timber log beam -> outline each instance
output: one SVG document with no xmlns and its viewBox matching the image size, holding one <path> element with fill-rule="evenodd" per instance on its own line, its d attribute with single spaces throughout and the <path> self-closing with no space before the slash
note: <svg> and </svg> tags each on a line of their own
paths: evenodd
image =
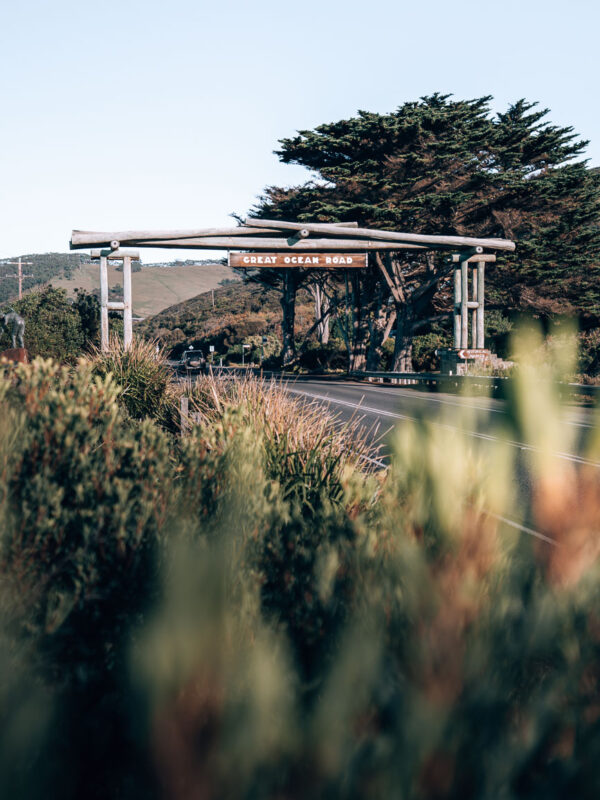
<svg viewBox="0 0 600 800">
<path fill-rule="evenodd" d="M 245 221 L 246 225 L 262 228 L 276 228 L 280 230 L 296 231 L 304 228 L 311 233 L 323 233 L 329 236 L 343 236 L 428 245 L 439 245 L 457 248 L 467 248 L 480 246 L 490 249 L 514 251 L 516 246 L 511 240 L 494 238 L 483 238 L 405 233 L 364 228 L 359 227 L 350 229 L 339 226 L 316 223 L 299 223 L 247 218 Z"/>
</svg>

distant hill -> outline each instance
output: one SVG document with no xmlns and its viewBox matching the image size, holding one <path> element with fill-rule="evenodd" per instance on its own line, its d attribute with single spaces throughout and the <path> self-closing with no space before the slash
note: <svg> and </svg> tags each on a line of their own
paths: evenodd
<svg viewBox="0 0 600 800">
<path fill-rule="evenodd" d="M 79 268 L 82 262 L 89 260 L 89 255 L 82 253 L 46 253 L 42 254 L 25 254 L 20 256 L 24 262 L 33 262 L 29 264 L 23 264 L 23 274 L 34 276 L 23 279 L 23 290 L 25 291 L 47 283 L 56 278 L 64 278 L 68 279 L 74 275 Z M 16 278 L 8 276 L 16 275 L 16 265 L 7 263 L 18 261 L 19 256 L 0 259 L 0 303 L 4 303 L 18 297 L 18 282 Z"/>
<path fill-rule="evenodd" d="M 236 273 L 224 264 L 205 264 L 200 265 L 160 266 L 143 266 L 132 274 L 134 316 L 148 317 L 157 314 L 166 307 L 180 303 L 201 293 L 215 289 L 224 281 L 237 279 Z M 91 293 L 99 292 L 99 270 L 97 264 L 83 264 L 68 277 L 56 277 L 51 282 L 54 287 L 65 289 L 71 297 L 79 287 Z M 112 297 L 119 297 L 122 293 L 122 268 L 109 265 L 108 281 Z"/>
<path fill-rule="evenodd" d="M 210 292 L 170 307 L 138 324 L 135 329 L 141 334 L 153 339 L 158 339 L 167 347 L 175 352 L 191 344 L 198 346 L 216 345 L 217 351 L 223 351 L 251 336 L 269 334 L 280 338 L 282 313 L 278 292 L 256 284 L 239 283 L 235 285 L 221 287 L 214 291 L 214 309 Z M 307 293 L 300 291 L 296 309 L 297 332 L 302 333 L 313 322 L 313 308 Z"/>
</svg>

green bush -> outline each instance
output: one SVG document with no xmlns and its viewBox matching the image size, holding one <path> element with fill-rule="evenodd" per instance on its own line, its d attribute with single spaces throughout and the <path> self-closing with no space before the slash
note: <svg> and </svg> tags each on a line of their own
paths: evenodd
<svg viewBox="0 0 600 800">
<path fill-rule="evenodd" d="M 95 376 L 91 366 L 82 364 L 74 371 L 49 361 L 36 360 L 32 366 L 20 366 L 2 381 L 3 402 L 2 495 L 3 503 L 2 572 L 11 576 L 16 591 L 29 608 L 28 625 L 45 636 L 60 636 L 68 649 L 96 642 L 104 645 L 100 631 L 105 626 L 114 631 L 148 600 L 148 586 L 156 578 L 154 559 L 159 536 L 166 518 L 170 465 L 166 436 L 149 423 L 131 426 L 117 404 L 119 390 L 112 378 Z M 76 630 L 78 642 L 71 640 Z"/>
<path fill-rule="evenodd" d="M 452 341 L 450 335 L 444 332 L 431 332 L 426 334 L 415 336 L 413 344 L 413 367 L 415 371 L 430 372 L 439 370 L 439 359 L 436 355 L 436 350 L 452 346 Z"/>
<path fill-rule="evenodd" d="M 303 369 L 318 371 L 321 370 L 327 370 L 338 371 L 346 369 L 348 360 L 346 348 L 342 340 L 336 339 L 331 339 L 329 343 L 325 345 L 315 342 L 310 342 L 307 348 L 301 352 L 297 361 L 297 366 Z"/>
<path fill-rule="evenodd" d="M 271 333 L 249 336 L 244 339 L 244 344 L 250 344 L 250 349 L 246 352 L 250 354 L 249 359 L 255 363 L 259 364 L 274 356 L 278 355 L 281 348 L 281 343 L 278 337 Z M 267 341 L 263 344 L 263 335 L 264 335 Z"/>
<path fill-rule="evenodd" d="M 499 310 L 493 309 L 487 309 L 485 315 L 485 339 L 487 348 L 498 355 L 502 358 L 508 358 L 510 355 L 510 338 L 514 328 L 513 322 Z"/>
<path fill-rule="evenodd" d="M 4 536 L 0 597 L 6 629 L 36 647 L 25 674 L 54 692 L 54 705 L 33 691 L 32 702 L 48 703 L 50 721 L 41 713 L 40 735 L 19 738 L 21 780 L 0 786 L 28 786 L 38 776 L 59 797 L 123 797 L 305 798 L 547 799 L 596 797 L 599 789 L 600 553 L 597 531 L 600 514 L 600 437 L 592 430 L 580 463 L 560 457 L 574 446 L 577 429 L 565 424 L 554 379 L 570 373 L 569 341 L 548 350 L 546 360 L 532 366 L 543 344 L 529 337 L 517 350 L 520 366 L 497 440 L 472 437 L 479 408 L 438 422 L 406 421 L 390 435 L 390 469 L 375 473 L 361 469 L 359 430 L 333 426 L 319 406 L 304 406 L 274 383 L 202 380 L 190 390 L 200 422 L 175 442 L 149 421 L 135 422 L 119 408 L 114 380 L 93 375 L 89 364 L 74 372 L 45 363 L 20 368 L 0 385 L 4 413 L 0 433 Z M 0 686 L 3 726 L 15 732 L 15 705 L 28 708 L 15 675 L 24 661 L 7 659 L 0 651 L 0 673 L 14 689 L 12 704 Z M 522 522 L 537 538 L 503 523 L 506 516 Z"/>
<path fill-rule="evenodd" d="M 188 571 L 219 572 L 221 580 L 205 577 L 194 610 L 166 605 L 160 613 L 160 636 L 140 652 L 156 724 L 181 742 L 175 753 L 159 745 L 156 752 L 167 787 L 219 786 L 223 795 L 359 797 L 472 798 L 504 796 L 529 798 L 594 797 L 600 786 L 594 763 L 599 742 L 596 671 L 600 654 L 595 618 L 600 591 L 596 526 L 600 514 L 598 470 L 548 456 L 569 446 L 549 375 L 524 369 L 518 374 L 512 408 L 514 436 L 534 446 L 526 463 L 534 504 L 521 510 L 512 477 L 511 448 L 465 436 L 457 420 L 447 426 L 406 423 L 392 440 L 392 468 L 383 482 L 345 471 L 340 492 L 313 493 L 306 503 L 299 482 L 270 521 L 251 510 L 246 521 L 249 561 L 259 590 L 256 597 L 239 562 L 222 561 L 211 547 L 182 567 L 169 591 L 178 594 Z M 497 517 L 529 514 L 529 525 L 560 542 L 557 548 L 500 525 Z M 207 606 L 214 610 L 192 657 L 184 646 Z M 168 676 L 152 666 L 159 646 L 172 652 Z M 221 587 L 239 579 L 245 588 L 229 602 Z M 273 475 L 283 476 L 285 459 L 272 459 Z M 194 685 L 184 700 L 173 687 Z M 229 780 L 229 764 L 237 763 L 235 779 Z M 586 457 L 597 459 L 597 439 Z M 535 343 L 528 343 L 523 351 L 536 352 Z"/>
<path fill-rule="evenodd" d="M 30 680 L 26 694 L 16 675 L 11 675 L 12 697 L 0 693 L 2 728 L 0 757 L 0 787 L 16 797 L 78 797 L 83 782 L 91 784 L 84 792 L 89 797 L 109 797 L 118 785 L 134 785 L 148 796 L 140 754 L 131 735 L 138 707 L 128 680 L 128 654 L 131 636 L 159 595 L 161 558 L 167 526 L 172 472 L 167 436 L 149 422 L 132 424 L 117 403 L 119 389 L 111 377 L 96 377 L 89 365 L 79 364 L 75 370 L 47 361 L 37 360 L 4 376 L 0 384 L 2 400 L 0 489 L 2 520 L 0 547 L 0 603 L 8 653 L 21 654 L 22 678 Z"/>
<path fill-rule="evenodd" d="M 172 370 L 163 351 L 157 351 L 155 343 L 147 342 L 136 337 L 129 348 L 125 348 L 122 338 L 111 337 L 109 350 L 105 352 L 96 349 L 90 359 L 93 373 L 103 378 L 110 375 L 121 390 L 118 395 L 118 401 L 132 418 L 138 420 L 149 418 L 154 420 L 171 430 L 175 430 L 177 414 L 175 389 Z"/>
<path fill-rule="evenodd" d="M 13 308 L 24 317 L 26 325 L 24 337 L 26 347 L 31 357 L 53 358 L 66 363 L 73 363 L 81 353 L 85 342 L 85 338 L 81 317 L 75 305 L 67 299 L 66 292 L 61 289 L 48 288 L 42 291 L 34 291 L 24 296 L 21 300 L 14 303 Z M 8 332 L 2 330 L 0 345 L 4 349 L 12 346 Z"/>
<path fill-rule="evenodd" d="M 600 373 L 600 328 L 594 328 L 580 333 L 580 372 L 593 377 L 597 377 Z"/>
</svg>

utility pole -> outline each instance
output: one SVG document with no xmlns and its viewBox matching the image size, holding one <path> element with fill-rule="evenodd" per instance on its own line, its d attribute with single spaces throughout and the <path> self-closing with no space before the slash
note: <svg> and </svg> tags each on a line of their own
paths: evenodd
<svg viewBox="0 0 600 800">
<path fill-rule="evenodd" d="M 34 274 L 23 274 L 22 269 L 22 265 L 33 265 L 33 262 L 24 262 L 20 256 L 18 261 L 2 262 L 2 265 L 14 265 L 18 267 L 17 274 L 11 275 L 0 276 L 0 279 L 13 278 L 18 278 L 18 299 L 21 300 L 22 298 L 22 282 L 23 278 L 34 277 Z"/>
</svg>

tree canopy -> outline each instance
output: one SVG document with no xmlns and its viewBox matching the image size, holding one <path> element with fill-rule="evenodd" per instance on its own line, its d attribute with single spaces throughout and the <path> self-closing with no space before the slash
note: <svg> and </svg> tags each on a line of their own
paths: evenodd
<svg viewBox="0 0 600 800">
<path fill-rule="evenodd" d="M 489 95 L 473 100 L 457 100 L 448 95 L 436 94 L 406 103 L 388 115 L 361 111 L 354 117 L 300 131 L 297 136 L 281 140 L 277 154 L 283 162 L 307 167 L 314 174 L 304 185 L 288 188 L 269 186 L 252 212 L 257 217 L 331 222 L 357 220 L 360 225 L 416 232 L 510 238 L 518 242 L 515 254 L 502 254 L 488 276 L 488 303 L 511 310 L 532 311 L 543 314 L 564 311 L 579 314 L 589 325 L 600 322 L 600 175 L 588 167 L 583 157 L 587 142 L 578 138 L 571 127 L 556 126 L 547 121 L 548 110 L 521 99 L 502 113 L 492 114 Z M 450 310 L 450 295 L 440 259 L 399 252 L 364 275 L 356 288 L 364 322 L 357 338 L 372 338 L 377 328 L 367 323 L 386 309 L 385 269 L 403 290 L 389 305 L 409 349 L 412 333 L 429 320 Z"/>
</svg>

